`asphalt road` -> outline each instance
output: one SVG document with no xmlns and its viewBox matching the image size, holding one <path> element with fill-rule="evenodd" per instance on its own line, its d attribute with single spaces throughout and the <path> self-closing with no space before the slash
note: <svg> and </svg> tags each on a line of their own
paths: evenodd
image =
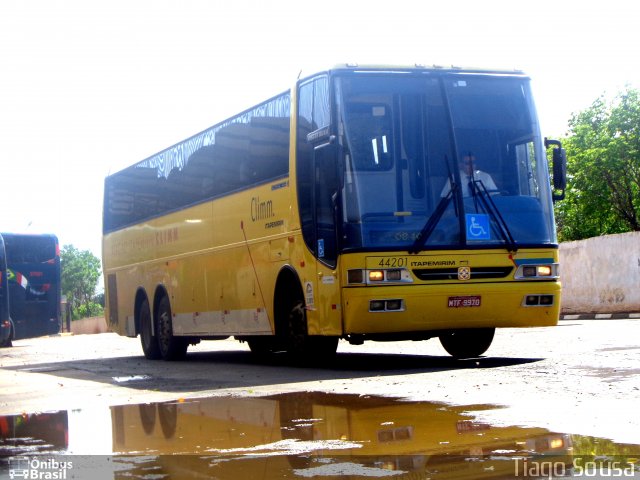
<svg viewBox="0 0 640 480">
<path fill-rule="evenodd" d="M 442 402 L 453 405 L 487 405 L 486 410 L 474 409 L 478 418 L 496 425 L 517 425 L 546 428 L 552 431 L 606 438 L 621 443 L 640 444 L 640 417 L 637 413 L 640 402 L 640 320 L 561 321 L 558 327 L 498 330 L 492 346 L 483 358 L 458 361 L 448 357 L 436 339 L 422 342 L 372 343 L 355 347 L 341 341 L 335 363 L 325 368 L 300 368 L 288 365 L 284 355 L 258 362 L 245 345 L 232 340 L 205 342 L 190 348 L 185 362 L 148 361 L 143 357 L 139 341 L 111 334 L 60 336 L 14 341 L 14 347 L 0 350 L 0 415 L 76 409 L 227 395 L 247 397 L 306 391 L 390 396 L 415 401 Z"/>
</svg>

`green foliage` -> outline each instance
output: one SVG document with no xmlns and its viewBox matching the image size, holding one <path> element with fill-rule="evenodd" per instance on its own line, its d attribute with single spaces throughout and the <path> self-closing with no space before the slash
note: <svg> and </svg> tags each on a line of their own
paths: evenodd
<svg viewBox="0 0 640 480">
<path fill-rule="evenodd" d="M 98 303 L 92 301 L 87 304 L 81 304 L 77 309 L 73 309 L 72 316 L 72 320 L 78 320 L 84 318 L 100 316 L 104 315 L 104 310 L 102 306 Z"/>
<path fill-rule="evenodd" d="M 68 301 L 72 309 L 74 319 L 83 318 L 86 316 L 100 315 L 99 305 L 94 302 L 95 291 L 101 274 L 101 261 L 88 250 L 80 251 L 71 245 L 65 245 L 61 252 L 61 287 L 63 295 L 66 295 Z"/>
<path fill-rule="evenodd" d="M 640 230 L 640 91 L 628 87 L 610 102 L 601 96 L 587 109 L 573 116 L 570 122 L 570 136 L 562 141 L 567 151 L 569 181 L 566 199 L 556 205 L 556 216 L 561 241 L 574 240 L 608 234 Z"/>
</svg>

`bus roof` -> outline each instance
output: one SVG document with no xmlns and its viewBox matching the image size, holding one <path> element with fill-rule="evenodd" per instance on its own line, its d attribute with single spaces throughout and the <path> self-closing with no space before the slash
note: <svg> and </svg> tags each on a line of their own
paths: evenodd
<svg viewBox="0 0 640 480">
<path fill-rule="evenodd" d="M 317 70 L 301 73 L 300 78 L 305 78 L 313 76 L 319 72 L 326 71 L 334 73 L 347 72 L 361 72 L 382 73 L 386 72 L 390 73 L 421 72 L 427 71 L 434 72 L 457 73 L 470 73 L 525 76 L 525 74 L 521 69 L 491 68 L 486 68 L 464 66 L 416 63 L 412 65 L 394 64 L 369 64 L 347 63 L 339 63 L 331 66 L 323 70 Z"/>
</svg>

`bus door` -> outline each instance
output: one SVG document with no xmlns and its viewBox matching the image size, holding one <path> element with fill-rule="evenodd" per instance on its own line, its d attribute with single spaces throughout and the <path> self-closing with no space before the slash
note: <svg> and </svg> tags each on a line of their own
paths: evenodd
<svg viewBox="0 0 640 480">
<path fill-rule="evenodd" d="M 305 302 L 308 311 L 307 320 L 309 333 L 315 334 L 338 335 L 342 334 L 341 317 L 339 310 L 339 280 L 336 272 L 338 252 L 338 237 L 337 233 L 339 190 L 340 180 L 338 154 L 339 148 L 331 126 L 331 101 L 329 78 L 326 74 L 321 74 L 304 82 L 299 86 L 298 98 L 297 145 L 297 174 L 298 196 L 302 233 L 306 244 L 315 257 L 313 274 L 304 280 Z"/>
<path fill-rule="evenodd" d="M 307 307 L 311 304 L 322 320 L 316 328 L 320 329 L 317 333 L 337 335 L 343 330 L 341 324 L 339 278 L 336 270 L 338 254 L 338 229 L 340 180 L 338 154 L 338 149 L 333 137 L 329 137 L 326 142 L 315 146 L 313 152 L 313 158 L 315 177 L 316 273 L 316 280 L 311 293 L 307 284 Z M 314 332 L 313 321 L 309 327 L 310 334 Z"/>
</svg>

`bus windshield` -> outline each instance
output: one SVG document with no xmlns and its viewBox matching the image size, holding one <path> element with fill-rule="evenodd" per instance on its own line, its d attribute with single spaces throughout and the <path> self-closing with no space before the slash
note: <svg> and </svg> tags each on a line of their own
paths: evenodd
<svg viewBox="0 0 640 480">
<path fill-rule="evenodd" d="M 342 194 L 343 248 L 347 250 L 364 249 L 405 249 L 409 251 L 437 247 L 449 248 L 546 246 L 556 243 L 547 162 L 527 79 L 523 76 L 508 76 L 466 73 L 434 73 L 417 75 L 394 73 L 380 74 L 374 78 L 369 74 L 338 77 L 336 83 L 337 106 L 345 167 Z"/>
</svg>

